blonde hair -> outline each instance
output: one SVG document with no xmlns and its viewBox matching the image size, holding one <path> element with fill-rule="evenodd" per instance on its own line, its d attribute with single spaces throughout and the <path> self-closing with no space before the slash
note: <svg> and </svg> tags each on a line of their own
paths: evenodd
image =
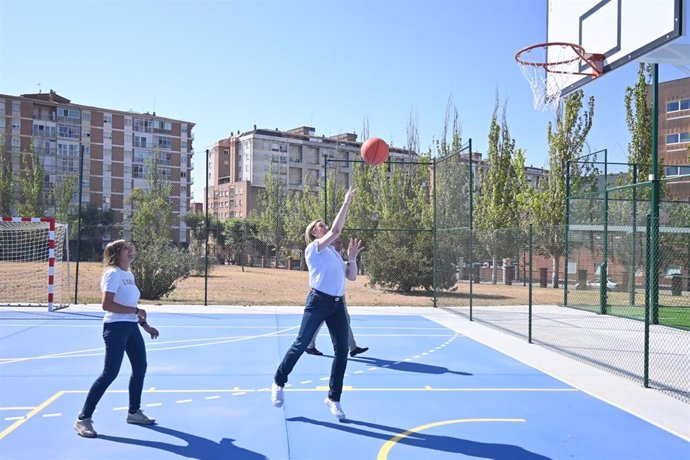
<svg viewBox="0 0 690 460">
<path fill-rule="evenodd" d="M 313 221 L 307 225 L 305 232 L 305 241 L 307 245 L 314 241 L 315 237 L 312 233 L 313 230 L 317 223 L 322 222 L 319 220 L 315 220 Z"/>
<path fill-rule="evenodd" d="M 110 267 L 114 267 L 119 266 L 121 256 L 123 249 L 133 249 L 133 246 L 125 240 L 121 239 L 108 243 L 104 251 L 103 258 L 103 262 L 105 266 Z"/>
</svg>

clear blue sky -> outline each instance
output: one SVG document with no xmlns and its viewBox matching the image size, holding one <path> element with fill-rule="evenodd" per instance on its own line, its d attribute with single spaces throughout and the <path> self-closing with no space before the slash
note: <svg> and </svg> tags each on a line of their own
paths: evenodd
<svg viewBox="0 0 690 460">
<path fill-rule="evenodd" d="M 521 47 L 546 40 L 546 0 L 88 0 L 0 0 L 0 93 L 16 95 L 51 89 L 79 104 L 140 112 L 155 111 L 158 115 L 195 122 L 195 199 L 203 197 L 205 148 L 234 131 L 246 131 L 258 127 L 284 130 L 308 124 L 325 136 L 346 132 L 361 132 L 364 120 L 368 119 L 369 133 L 404 146 L 410 113 L 416 118 L 423 150 L 441 133 L 447 100 L 452 97 L 460 115 L 463 139 L 472 138 L 478 152 L 486 152 L 488 128 L 497 90 L 508 99 L 508 124 L 518 146 L 525 149 L 528 165 L 548 167 L 546 127 L 555 114 L 534 111 L 530 89 L 513 57 Z M 596 96 L 594 126 L 588 139 L 591 150 L 608 149 L 611 158 L 625 162 L 629 135 L 625 126 L 624 87 L 634 84 L 637 65 L 632 63 L 585 86 L 586 94 Z M 680 76 L 670 66 L 661 66 L 661 81 Z"/>
</svg>

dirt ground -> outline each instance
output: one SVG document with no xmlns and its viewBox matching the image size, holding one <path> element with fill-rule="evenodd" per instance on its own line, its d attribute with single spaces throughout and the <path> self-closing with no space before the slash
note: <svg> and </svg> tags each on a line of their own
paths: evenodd
<svg viewBox="0 0 690 460">
<path fill-rule="evenodd" d="M 208 279 L 208 304 L 246 305 L 303 305 L 307 291 L 307 272 L 281 269 L 242 268 L 238 266 L 215 266 Z M 433 306 L 432 293 L 423 291 L 405 294 L 368 286 L 368 277 L 360 276 L 355 282 L 348 281 L 346 288 L 348 306 Z M 526 305 L 528 301 L 528 288 L 519 283 L 509 286 L 498 284 L 483 283 L 473 285 L 473 304 L 477 306 L 486 305 Z M 171 304 L 203 304 L 205 279 L 201 277 L 190 277 L 178 282 L 176 289 L 166 298 L 156 301 L 142 301 L 142 303 Z M 99 281 L 103 268 L 101 264 L 81 262 L 79 268 L 78 303 L 94 303 L 100 301 Z M 469 305 L 469 283 L 463 282 L 455 286 L 456 290 L 439 296 L 437 305 Z M 563 299 L 563 289 L 541 288 L 536 285 L 533 289 L 533 304 L 552 304 L 561 303 Z M 71 265 L 72 289 L 73 295 L 76 264 Z"/>
</svg>

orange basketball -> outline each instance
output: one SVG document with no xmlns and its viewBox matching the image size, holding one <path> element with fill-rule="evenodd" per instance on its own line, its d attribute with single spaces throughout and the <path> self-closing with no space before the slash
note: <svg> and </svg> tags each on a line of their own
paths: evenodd
<svg viewBox="0 0 690 460">
<path fill-rule="evenodd" d="M 389 153 L 389 148 L 387 143 L 383 140 L 377 137 L 371 137 L 364 142 L 361 147 L 361 157 L 367 164 L 375 166 L 381 164 L 387 160 Z"/>
</svg>

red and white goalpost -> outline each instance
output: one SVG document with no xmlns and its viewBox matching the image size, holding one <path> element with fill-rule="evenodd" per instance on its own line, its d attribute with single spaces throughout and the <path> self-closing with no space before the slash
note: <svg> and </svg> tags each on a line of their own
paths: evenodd
<svg viewBox="0 0 690 460">
<path fill-rule="evenodd" d="M 56 222 L 55 218 L 3 217 L 0 223 L 0 304 L 16 306 L 47 306 L 49 311 L 67 307 L 69 303 L 69 260 L 67 224 Z"/>
</svg>

